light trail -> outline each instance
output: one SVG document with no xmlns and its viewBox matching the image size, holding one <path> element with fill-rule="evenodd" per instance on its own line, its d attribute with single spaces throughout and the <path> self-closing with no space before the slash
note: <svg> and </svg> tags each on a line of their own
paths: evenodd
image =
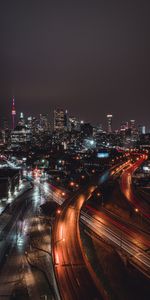
<svg viewBox="0 0 150 300">
<path fill-rule="evenodd" d="M 150 277 L 150 255 L 147 253 L 140 247 L 135 243 L 131 241 L 130 237 L 127 234 L 120 231 L 120 233 L 113 229 L 115 228 L 109 228 L 108 222 L 106 222 L 103 218 L 99 218 L 99 220 L 82 211 L 81 214 L 80 219 L 83 224 L 84 224 L 100 237 L 112 242 L 115 245 L 119 246 L 119 248 L 123 250 L 128 254 L 130 255 L 130 259 L 136 261 L 137 261 L 138 267 L 140 267 L 139 262 L 146 273 L 147 272 Z"/>
<path fill-rule="evenodd" d="M 146 203 L 139 198 L 141 197 L 137 197 L 134 192 L 132 184 L 132 176 L 136 169 L 138 169 L 141 164 L 147 159 L 147 157 L 146 155 L 142 155 L 141 158 L 136 161 L 133 165 L 126 169 L 121 178 L 121 184 L 120 184 L 122 192 L 130 204 L 136 209 L 145 217 L 148 219 L 150 219 L 150 210 L 149 206 L 145 204 Z"/>
</svg>

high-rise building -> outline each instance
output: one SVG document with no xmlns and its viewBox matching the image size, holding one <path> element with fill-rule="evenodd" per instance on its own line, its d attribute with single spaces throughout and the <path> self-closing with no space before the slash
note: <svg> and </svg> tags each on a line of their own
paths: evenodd
<svg viewBox="0 0 150 300">
<path fill-rule="evenodd" d="M 20 115 L 18 124 L 21 126 L 24 126 L 25 125 L 25 121 L 23 112 L 21 112 Z"/>
<path fill-rule="evenodd" d="M 140 125 L 139 124 L 138 129 L 139 134 L 146 134 L 146 127 L 142 125 Z"/>
<path fill-rule="evenodd" d="M 75 130 L 76 131 L 80 131 L 81 123 L 80 122 L 76 117 L 72 116 L 70 118 L 69 116 L 68 128 L 69 126 L 69 131 Z"/>
<path fill-rule="evenodd" d="M 15 103 L 15 99 L 13 96 L 12 101 L 12 113 L 11 111 L 12 117 L 12 128 L 14 131 L 15 125 L 15 118 L 16 114 Z"/>
<path fill-rule="evenodd" d="M 4 119 L 3 122 L 3 126 L 2 126 L 4 130 L 8 130 L 9 128 L 8 124 L 8 120 L 6 119 Z"/>
<path fill-rule="evenodd" d="M 124 131 L 128 130 L 129 126 L 128 127 L 128 122 L 123 122 L 120 127 L 120 131 Z"/>
<path fill-rule="evenodd" d="M 4 143 L 8 142 L 10 136 L 10 132 L 9 128 L 8 121 L 9 120 L 5 119 L 3 121 L 3 127 L 2 125 L 3 131 L 3 139 Z"/>
<path fill-rule="evenodd" d="M 32 129 L 32 116 L 29 116 L 27 119 L 27 126 L 31 131 Z"/>
<path fill-rule="evenodd" d="M 47 132 L 51 131 L 50 130 L 50 124 L 48 118 L 48 116 L 46 115 L 40 114 L 39 124 L 40 128 L 40 131 Z"/>
<path fill-rule="evenodd" d="M 97 126 L 93 127 L 93 135 L 94 137 L 98 137 L 103 131 L 102 124 L 97 124 Z"/>
<path fill-rule="evenodd" d="M 130 120 L 130 127 L 133 132 L 134 132 L 136 128 L 135 121 L 136 120 Z"/>
<path fill-rule="evenodd" d="M 68 129 L 68 112 L 63 110 L 64 109 L 55 109 L 54 112 L 54 131 L 57 132 L 62 132 Z"/>
<path fill-rule="evenodd" d="M 31 133 L 30 129 L 29 129 L 25 126 L 18 125 L 11 133 L 11 145 L 16 144 L 20 144 L 27 143 L 31 142 Z"/>
<path fill-rule="evenodd" d="M 112 114 L 108 114 L 107 117 L 107 132 L 110 133 L 112 132 L 112 119 L 113 115 Z"/>
<path fill-rule="evenodd" d="M 33 116 L 29 116 L 27 119 L 27 125 L 28 129 L 30 129 L 33 134 L 39 134 L 39 126 L 40 128 L 39 122 L 40 124 L 39 118 L 37 118 Z"/>
</svg>

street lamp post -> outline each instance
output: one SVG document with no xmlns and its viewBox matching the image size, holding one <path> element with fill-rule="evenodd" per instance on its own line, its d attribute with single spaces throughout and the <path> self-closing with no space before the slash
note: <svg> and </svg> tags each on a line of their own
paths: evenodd
<svg viewBox="0 0 150 300">
<path fill-rule="evenodd" d="M 139 222 L 142 226 L 142 212 L 137 208 L 135 208 L 135 212 L 138 213 L 139 213 Z"/>
</svg>

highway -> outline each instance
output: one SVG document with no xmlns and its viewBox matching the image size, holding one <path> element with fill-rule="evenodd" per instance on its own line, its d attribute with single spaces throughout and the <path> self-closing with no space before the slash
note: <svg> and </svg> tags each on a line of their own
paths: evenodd
<svg viewBox="0 0 150 300">
<path fill-rule="evenodd" d="M 28 235 L 35 231 L 37 226 L 40 233 L 42 233 L 41 225 L 38 221 L 37 213 L 39 206 L 47 200 L 52 199 L 62 206 L 54 224 L 52 238 L 52 254 L 55 274 L 62 300 L 69 299 L 98 300 L 102 299 L 103 292 L 102 288 L 97 285 L 94 274 L 87 261 L 87 259 L 83 250 L 79 232 L 79 223 L 80 211 L 85 201 L 90 197 L 92 192 L 96 189 L 95 185 L 89 184 L 84 190 L 77 192 L 73 198 L 67 199 L 67 195 L 58 188 L 54 189 L 46 182 L 41 184 L 37 182 L 33 190 L 27 193 L 27 197 L 32 198 L 32 205 L 27 212 L 18 232 L 15 248 L 2 269 L 0 275 L 1 282 L 0 289 L 0 295 L 10 296 L 15 285 L 25 279 L 29 295 L 31 292 L 32 298 L 39 299 L 37 292 L 39 288 L 37 284 L 24 254 L 28 249 L 29 240 Z M 106 212 L 97 218 L 94 214 L 82 212 L 81 217 L 82 222 L 91 230 L 99 236 L 111 241 L 115 245 L 127 253 L 132 261 L 141 269 L 148 274 L 150 266 L 149 254 L 146 251 L 150 246 L 145 237 L 145 245 L 142 239 L 132 229 L 124 226 L 124 230 L 119 223 L 114 224 Z M 126 168 L 130 165 L 130 160 L 114 170 L 109 174 L 115 176 L 115 175 Z M 45 245 L 48 244 L 48 235 L 45 240 Z M 131 166 L 126 170 L 130 170 Z M 127 173 L 125 170 L 123 175 Z M 105 175 L 102 179 L 105 180 Z M 136 162 L 140 163 L 140 160 Z"/>
<path fill-rule="evenodd" d="M 85 201 L 87 201 L 91 194 L 97 187 L 89 185 L 86 189 L 86 192 L 78 192 L 76 196 L 71 199 L 64 202 L 64 199 L 60 199 L 54 198 L 54 200 L 60 204 L 63 203 L 61 208 L 61 212 L 54 223 L 52 239 L 52 250 L 55 273 L 60 293 L 62 299 L 90 299 L 88 300 L 97 299 L 101 299 L 101 295 L 103 294 L 102 287 L 94 285 L 96 282 L 93 272 L 88 263 L 83 250 L 82 249 L 82 244 L 80 239 L 79 230 L 79 221 L 80 211 Z M 106 171 L 103 175 L 99 180 L 99 184 L 103 183 L 108 180 L 110 176 L 113 176 L 123 170 L 131 164 L 130 160 L 126 161 L 128 162 L 123 163 L 119 166 L 113 168 L 109 171 Z M 88 214 L 87 219 L 88 221 Z"/>
<path fill-rule="evenodd" d="M 143 231 L 139 232 L 132 228 L 132 225 L 128 225 L 117 221 L 110 217 L 106 212 L 102 211 L 98 212 L 98 211 L 88 206 L 88 211 L 84 211 L 82 210 L 80 218 L 81 222 L 94 232 L 97 236 L 105 240 L 110 242 L 114 245 L 120 250 L 127 254 L 127 255 L 130 260 L 134 265 L 148 276 L 150 277 L 150 253 L 147 252 L 150 250 L 150 242 L 148 233 L 143 234 Z"/>
<path fill-rule="evenodd" d="M 122 192 L 129 202 L 136 210 L 139 214 L 140 213 L 147 218 L 150 219 L 150 207 L 147 205 L 145 203 L 140 197 L 141 196 L 136 196 L 132 186 L 132 175 L 137 168 L 141 165 L 146 158 L 146 156 L 144 155 L 139 159 L 132 165 L 124 171 L 121 177 L 121 188 Z"/>
<path fill-rule="evenodd" d="M 82 245 L 80 240 L 79 229 L 79 218 L 80 210 L 83 204 L 90 196 L 95 187 L 92 186 L 85 190 L 88 190 L 85 192 L 79 193 L 69 201 L 64 202 L 62 211 L 60 215 L 58 216 L 53 229 L 53 235 L 52 246 L 53 260 L 55 272 L 56 277 L 61 297 L 61 299 L 66 300 L 70 299 L 81 300 L 91 300 L 102 299 L 99 291 L 93 281 L 90 273 L 89 272 L 85 261 L 86 261 L 85 255 L 82 250 Z"/>
<path fill-rule="evenodd" d="M 139 269 L 149 277 L 150 277 L 150 245 L 149 232 L 143 229 L 142 226 L 137 226 L 131 222 L 130 224 L 127 220 L 121 220 L 121 217 L 118 216 L 101 206 L 100 210 L 95 209 L 88 205 L 87 204 L 81 212 L 80 221 L 85 225 L 93 232 L 99 237 L 101 237 L 110 242 L 122 251 L 127 254 L 128 257 L 133 264 Z M 118 175 L 121 176 L 121 183 L 124 194 L 128 199 L 133 206 L 137 208 L 137 200 L 132 190 L 131 181 L 125 179 L 132 175 L 132 174 L 143 162 L 146 158 L 146 156 L 143 156 L 139 158 L 138 157 L 136 163 L 132 164 L 125 164 L 124 167 L 126 168 L 121 167 L 117 168 L 111 172 L 111 176 L 115 177 L 121 169 L 122 173 Z M 144 208 L 141 204 L 140 209 Z"/>
</svg>

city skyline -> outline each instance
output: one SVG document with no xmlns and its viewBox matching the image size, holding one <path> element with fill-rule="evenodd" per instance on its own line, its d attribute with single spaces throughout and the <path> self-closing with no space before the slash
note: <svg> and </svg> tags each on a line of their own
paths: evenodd
<svg viewBox="0 0 150 300">
<path fill-rule="evenodd" d="M 20 114 L 23 113 L 25 118 L 27 118 L 31 116 L 36 117 L 37 117 L 42 114 L 47 116 L 51 123 L 53 123 L 53 121 L 55 109 L 61 109 L 68 112 L 69 116 L 70 117 L 74 116 L 80 120 L 80 121 L 84 121 L 86 123 L 90 123 L 94 125 L 95 126 L 99 124 L 101 124 L 102 125 L 104 130 L 106 129 L 107 131 L 108 123 L 108 117 L 110 116 L 112 120 L 111 121 L 112 131 L 119 129 L 122 125 L 126 123 L 130 123 L 131 120 L 135 121 L 136 126 L 145 126 L 147 130 L 145 131 L 149 132 L 150 128 L 150 122 L 146 123 L 145 120 L 141 120 L 140 124 L 137 119 L 131 118 L 130 120 L 127 116 L 127 119 L 121 119 L 117 122 L 116 123 L 116 118 L 118 121 L 119 114 L 118 116 L 114 116 L 111 111 L 105 113 L 101 118 L 102 119 L 98 121 L 94 120 L 92 121 L 85 118 L 85 120 L 79 113 L 79 111 L 76 115 L 73 111 L 68 111 L 67 107 L 64 108 L 59 106 L 58 107 L 50 108 L 48 112 L 39 111 L 38 113 L 33 112 L 24 112 L 22 109 L 18 111 L 18 102 L 17 105 L 17 111 L 16 108 L 16 104 L 14 105 L 14 100 L 16 102 L 16 100 L 14 96 L 9 100 L 11 101 L 8 113 L 3 115 L 2 114 L 1 112 L 0 117 L 0 127 L 4 128 L 3 127 L 6 120 L 8 123 L 8 125 L 11 129 L 12 119 L 12 115 L 16 122 L 18 122 Z M 13 115 L 15 111 L 15 116 L 13 116 Z M 13 118 L 13 122 L 14 124 L 14 119 Z M 14 125 L 12 126 L 14 129 Z"/>
<path fill-rule="evenodd" d="M 0 299 L 15 300 L 133 300 L 150 299 L 150 119 L 149 115 L 150 89 L 150 0 L 121 0 L 83 0 L 77 1 L 63 0 L 32 0 L 28 1 L 6 0 L 0 2 L 0 186 Z"/>
<path fill-rule="evenodd" d="M 50 109 L 58 106 L 73 112 L 80 117 L 90 122 L 104 122 L 104 114 L 111 113 L 115 116 L 114 125 L 118 126 L 121 120 L 136 119 L 138 123 L 143 122 L 149 127 L 149 101 L 150 97 L 149 82 L 149 67 L 150 63 L 149 52 L 150 45 L 149 38 L 150 21 L 148 12 L 150 7 L 149 1 L 145 1 L 141 6 L 139 1 L 130 0 L 124 3 L 108 1 L 104 3 L 97 1 L 89 3 L 82 1 L 70 4 L 67 0 L 62 6 L 60 1 L 54 2 L 45 1 L 45 6 L 39 1 L 21 4 L 14 1 L 8 5 L 7 0 L 1 4 L 0 15 L 0 24 L 1 28 L 0 37 L 1 44 L 0 55 L 0 79 L 1 83 L 0 94 L 1 113 L 9 115 L 9 99 L 15 95 L 19 111 L 29 112 L 37 114 L 40 110 L 43 114 Z"/>
</svg>

